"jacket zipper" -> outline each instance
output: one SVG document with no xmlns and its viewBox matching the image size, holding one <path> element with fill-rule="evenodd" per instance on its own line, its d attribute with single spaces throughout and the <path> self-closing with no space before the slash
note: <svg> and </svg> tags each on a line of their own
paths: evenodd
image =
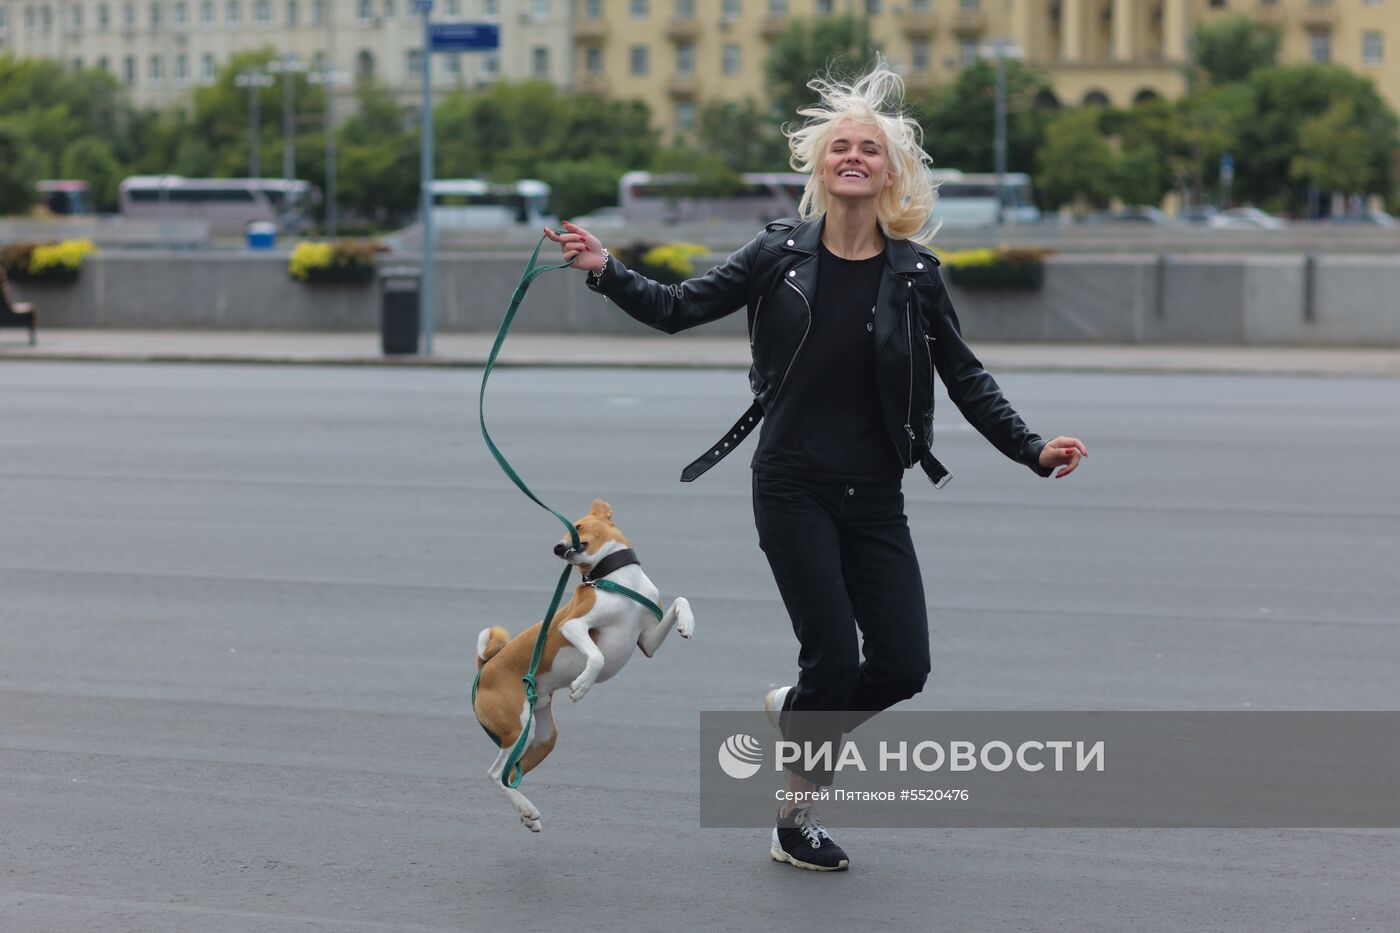
<svg viewBox="0 0 1400 933">
<path fill-rule="evenodd" d="M 912 422 L 913 357 L 912 330 L 912 318 L 909 301 L 906 299 L 906 311 L 907 341 L 909 365 L 908 397 L 906 415 L 906 421 L 904 428 L 908 438 L 908 448 L 907 465 L 913 466 L 913 448 L 915 440 L 915 436 L 911 426 Z"/>
<path fill-rule="evenodd" d="M 752 328 L 750 330 L 750 343 L 751 351 L 753 350 L 755 338 L 759 321 L 759 316 L 761 312 L 761 307 L 765 296 L 760 296 L 755 309 Z"/>
<path fill-rule="evenodd" d="M 802 290 L 785 277 L 784 283 L 791 287 L 802 297 L 807 310 L 808 319 L 806 328 L 797 348 L 796 348 L 772 397 L 769 401 L 769 408 L 775 402 L 784 385 L 793 365 L 809 334 L 812 321 L 812 312 L 810 304 Z"/>
</svg>

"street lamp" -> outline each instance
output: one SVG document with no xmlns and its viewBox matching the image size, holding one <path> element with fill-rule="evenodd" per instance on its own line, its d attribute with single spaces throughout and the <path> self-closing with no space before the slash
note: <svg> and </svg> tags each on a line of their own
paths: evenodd
<svg viewBox="0 0 1400 933">
<path fill-rule="evenodd" d="M 997 225 L 1004 223 L 1004 213 L 1007 161 L 1007 79 L 1005 62 L 1007 58 L 1022 59 L 1025 54 L 1010 38 L 998 38 L 979 47 L 979 55 L 995 58 L 996 67 L 994 150 L 995 170 L 997 177 Z"/>
<path fill-rule="evenodd" d="M 338 222 L 336 180 L 335 122 L 332 103 L 334 86 L 348 83 L 350 76 L 347 72 L 331 70 L 329 65 L 308 74 L 308 81 L 313 84 L 325 86 L 325 111 L 324 115 L 326 156 L 325 178 L 326 184 L 326 234 L 331 237 L 336 236 Z"/>
<path fill-rule="evenodd" d="M 259 132 L 259 98 L 261 88 L 271 85 L 274 80 L 271 76 L 261 71 L 255 69 L 239 73 L 235 78 L 235 86 L 248 89 L 250 93 L 250 175 L 255 181 L 261 178 L 260 157 L 258 142 Z"/>
<path fill-rule="evenodd" d="M 283 197 L 284 208 L 290 199 L 291 183 L 295 176 L 294 159 L 294 78 L 295 74 L 307 71 L 307 66 L 299 60 L 294 53 L 287 53 L 282 58 L 268 62 L 266 68 L 269 72 L 283 75 L 283 176 L 288 185 Z"/>
</svg>

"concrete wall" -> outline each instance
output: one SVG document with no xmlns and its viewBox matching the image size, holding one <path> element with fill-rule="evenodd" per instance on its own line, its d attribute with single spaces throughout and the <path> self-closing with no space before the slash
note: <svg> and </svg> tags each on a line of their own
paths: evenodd
<svg viewBox="0 0 1400 933">
<path fill-rule="evenodd" d="M 1035 292 L 950 289 L 966 335 L 973 340 L 1041 342 L 1316 345 L 1400 345 L 1400 257 L 1318 255 L 1309 272 L 1303 255 L 1243 256 L 1057 255 L 1048 260 L 1044 288 Z M 76 284 L 13 283 L 18 298 L 39 305 L 41 327 L 198 328 L 316 331 L 376 330 L 381 296 L 377 285 L 303 284 L 287 276 L 285 255 L 203 252 L 106 251 L 90 258 Z M 514 254 L 454 254 L 437 261 L 436 323 L 439 331 L 490 332 L 496 329 L 523 267 L 524 257 Z M 648 330 L 584 287 L 582 273 L 567 269 L 537 278 L 515 323 L 519 331 L 642 334 Z M 709 335 L 744 334 L 745 316 L 742 311 L 702 329 Z"/>
</svg>

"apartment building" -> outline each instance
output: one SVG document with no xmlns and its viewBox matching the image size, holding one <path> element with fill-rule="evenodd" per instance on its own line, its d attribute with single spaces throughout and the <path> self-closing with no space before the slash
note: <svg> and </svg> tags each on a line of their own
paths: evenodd
<svg viewBox="0 0 1400 933">
<path fill-rule="evenodd" d="M 400 98 L 411 102 L 421 97 L 424 30 L 413 0 L 0 0 L 0 54 L 57 59 L 72 68 L 100 67 L 128 86 L 138 104 L 166 107 L 185 97 L 193 86 L 209 81 L 236 52 L 272 47 L 315 69 L 339 75 L 338 97 L 351 95 L 350 76 L 368 75 L 390 86 Z M 499 79 L 542 78 L 567 87 L 572 71 L 571 0 L 435 0 L 433 22 L 493 22 L 500 26 L 501 46 L 497 52 L 433 53 L 430 72 L 435 88 L 474 87 Z"/>
<path fill-rule="evenodd" d="M 1050 74 L 1054 88 L 1052 104 L 1079 104 L 1094 101 L 1125 105 L 1146 97 L 1179 95 L 1185 90 L 1192 35 L 1197 23 L 1235 10 L 1284 28 L 1283 61 L 1331 60 L 1374 75 L 1388 99 L 1400 110 L 1400 75 L 1384 55 L 1387 32 L 1400 33 L 1400 0 L 574 0 L 575 87 L 611 96 L 644 98 L 660 126 L 684 135 L 693 127 L 698 104 L 710 99 L 764 98 L 764 63 L 770 46 L 794 17 L 841 14 L 866 16 L 875 42 L 916 95 L 948 80 L 995 41 L 1008 41 L 1025 62 Z"/>
</svg>

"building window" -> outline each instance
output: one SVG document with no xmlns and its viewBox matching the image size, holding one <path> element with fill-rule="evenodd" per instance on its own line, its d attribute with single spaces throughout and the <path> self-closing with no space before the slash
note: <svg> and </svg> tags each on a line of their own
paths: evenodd
<svg viewBox="0 0 1400 933">
<path fill-rule="evenodd" d="M 179 83 L 186 83 L 189 77 L 188 70 L 188 56 L 184 52 L 177 55 L 175 63 L 175 80 Z"/>
<path fill-rule="evenodd" d="M 684 19 L 686 20 L 695 18 L 694 0 L 676 0 L 675 5 L 675 15 L 677 19 Z"/>
<path fill-rule="evenodd" d="M 455 18 L 460 17 L 460 0 L 447 0 L 445 7 L 445 12 L 448 17 Z M 457 73 L 460 74 L 460 66 Z"/>
<path fill-rule="evenodd" d="M 151 82 L 159 82 L 162 77 L 162 58 L 158 55 L 151 55 L 149 59 L 148 68 L 148 77 Z"/>
<path fill-rule="evenodd" d="M 9 25 L 8 7 L 0 6 L 0 30 L 7 30 Z"/>
<path fill-rule="evenodd" d="M 597 46 L 588 46 L 585 51 L 585 70 L 588 74 L 595 75 L 603 73 L 603 56 L 601 47 Z"/>
<path fill-rule="evenodd" d="M 1315 32 L 1310 35 L 1310 55 L 1313 62 L 1326 64 L 1330 62 L 1330 33 L 1324 32 Z"/>
<path fill-rule="evenodd" d="M 42 32 L 47 33 L 52 32 L 53 16 L 51 8 L 46 5 L 41 8 L 41 26 Z"/>
<path fill-rule="evenodd" d="M 532 14 L 535 19 L 547 19 L 550 15 L 550 0 L 532 0 Z"/>
<path fill-rule="evenodd" d="M 97 58 L 96 68 L 104 73 L 109 71 L 109 59 L 104 55 Z"/>
<path fill-rule="evenodd" d="M 539 78 L 546 78 L 549 74 L 549 48 L 542 46 L 535 46 L 532 50 L 532 76 Z"/>
<path fill-rule="evenodd" d="M 357 18 L 362 23 L 366 23 L 372 20 L 373 16 L 371 0 L 359 0 L 358 5 Z"/>
<path fill-rule="evenodd" d="M 286 7 L 286 24 L 290 27 L 294 27 L 298 25 L 299 17 L 299 8 L 297 0 L 287 0 Z"/>
<path fill-rule="evenodd" d="M 630 0 L 630 14 L 633 19 L 645 19 L 648 15 L 648 0 Z"/>
<path fill-rule="evenodd" d="M 226 7 L 226 24 L 230 26 L 235 26 L 239 24 L 241 20 L 241 4 L 240 0 L 228 0 Z"/>
<path fill-rule="evenodd" d="M 930 0 L 911 0 L 910 7 L 911 11 L 921 13 L 928 12 L 930 9 Z"/>
<path fill-rule="evenodd" d="M 727 44 L 723 47 L 722 54 L 722 71 L 726 74 L 738 74 L 741 69 L 741 48 L 736 44 Z"/>
<path fill-rule="evenodd" d="M 104 32 L 108 30 L 110 26 L 110 12 L 108 4 L 103 3 L 98 5 L 97 10 L 97 27 L 98 31 Z"/>
<path fill-rule="evenodd" d="M 123 81 L 126 86 L 133 86 L 136 82 L 136 60 L 134 56 L 130 55 L 124 57 L 123 66 Z"/>
<path fill-rule="evenodd" d="M 154 2 L 149 5 L 149 23 L 152 30 L 158 30 L 161 23 L 161 3 Z"/>
<path fill-rule="evenodd" d="M 694 71 L 695 57 L 693 44 L 686 43 L 676 46 L 676 72 L 679 74 L 692 74 Z"/>
<path fill-rule="evenodd" d="M 136 22 L 136 11 L 134 3 L 126 3 L 123 7 L 123 25 L 126 30 L 130 30 L 134 29 Z"/>
<path fill-rule="evenodd" d="M 256 0 L 254 10 L 254 21 L 256 25 L 263 26 L 270 25 L 272 20 L 270 0 Z"/>
<path fill-rule="evenodd" d="M 641 76 L 648 74 L 649 68 L 648 46 L 637 45 L 630 48 L 630 68 L 631 74 Z"/>
<path fill-rule="evenodd" d="M 928 70 L 930 63 L 930 43 L 927 41 L 916 41 L 911 44 L 911 60 L 912 66 L 915 71 L 924 71 Z"/>
<path fill-rule="evenodd" d="M 72 59 L 71 65 L 73 71 L 83 71 L 83 58 L 80 56 Z"/>
<path fill-rule="evenodd" d="M 31 6 L 27 6 L 25 10 L 24 18 L 26 31 L 33 32 L 35 28 L 35 9 Z"/>
<path fill-rule="evenodd" d="M 499 54 L 495 52 L 490 52 L 485 55 L 483 59 L 483 66 L 482 70 L 485 75 L 493 77 L 499 74 L 500 70 L 500 61 Z"/>
<path fill-rule="evenodd" d="M 768 14 L 770 18 L 781 18 L 787 15 L 788 9 L 788 0 L 769 0 L 768 9 Z"/>
<path fill-rule="evenodd" d="M 386 20 L 395 18 L 397 13 L 395 0 L 383 0 L 383 16 Z"/>
<path fill-rule="evenodd" d="M 173 12 L 173 18 L 175 26 L 179 29 L 183 30 L 188 28 L 189 22 L 189 13 L 187 0 L 180 0 L 174 5 Z"/>
<path fill-rule="evenodd" d="M 962 67 L 968 67 L 975 63 L 977 59 L 977 43 L 973 40 L 963 40 L 959 42 L 959 65 Z"/>
<path fill-rule="evenodd" d="M 675 113 L 675 122 L 676 130 L 680 133 L 688 133 L 694 129 L 695 107 L 694 102 L 686 101 L 681 101 L 676 104 Z"/>
<path fill-rule="evenodd" d="M 1363 63 L 1368 66 L 1380 66 L 1383 62 L 1383 34 L 1378 31 L 1365 31 L 1362 37 L 1362 55 Z"/>
<path fill-rule="evenodd" d="M 461 53 L 454 52 L 447 54 L 445 61 L 445 68 L 448 75 L 458 79 L 462 75 L 462 70 Z"/>
<path fill-rule="evenodd" d="M 211 82 L 215 80 L 216 71 L 215 58 L 212 53 L 203 53 L 201 60 L 201 80 L 205 82 Z"/>
<path fill-rule="evenodd" d="M 586 0 L 584 8 L 584 18 L 594 20 L 602 18 L 602 0 Z"/>
<path fill-rule="evenodd" d="M 200 11 L 200 23 L 204 26 L 213 26 L 216 22 L 216 8 L 214 0 L 202 0 Z"/>
<path fill-rule="evenodd" d="M 865 0 L 865 10 L 868 15 L 876 15 L 880 13 L 882 7 L 881 0 Z"/>
<path fill-rule="evenodd" d="M 722 17 L 726 19 L 737 19 L 741 14 L 741 0 L 723 0 L 722 9 Z"/>
<path fill-rule="evenodd" d="M 367 49 L 361 49 L 356 56 L 356 63 L 355 67 L 356 75 L 361 78 L 368 79 L 373 78 L 375 70 L 375 62 L 373 53 Z"/>
<path fill-rule="evenodd" d="M 499 0 L 483 0 L 482 4 L 483 16 L 494 18 L 499 16 Z"/>
<path fill-rule="evenodd" d="M 83 28 L 83 6 L 79 4 L 69 8 L 70 30 L 76 32 L 80 32 Z"/>
<path fill-rule="evenodd" d="M 422 77 L 423 57 L 422 49 L 409 49 L 406 54 L 406 66 L 408 74 L 417 77 Z"/>
<path fill-rule="evenodd" d="M 323 24 L 325 15 L 325 0 L 313 0 L 311 7 L 311 25 L 318 26 Z"/>
<path fill-rule="evenodd" d="M 1227 0 L 1210 0 L 1209 4 L 1211 8 L 1225 8 L 1227 4 Z"/>
<path fill-rule="evenodd" d="M 817 4 L 816 8 L 819 15 L 831 15 L 834 11 L 833 4 L 833 0 L 817 0 Z"/>
</svg>

